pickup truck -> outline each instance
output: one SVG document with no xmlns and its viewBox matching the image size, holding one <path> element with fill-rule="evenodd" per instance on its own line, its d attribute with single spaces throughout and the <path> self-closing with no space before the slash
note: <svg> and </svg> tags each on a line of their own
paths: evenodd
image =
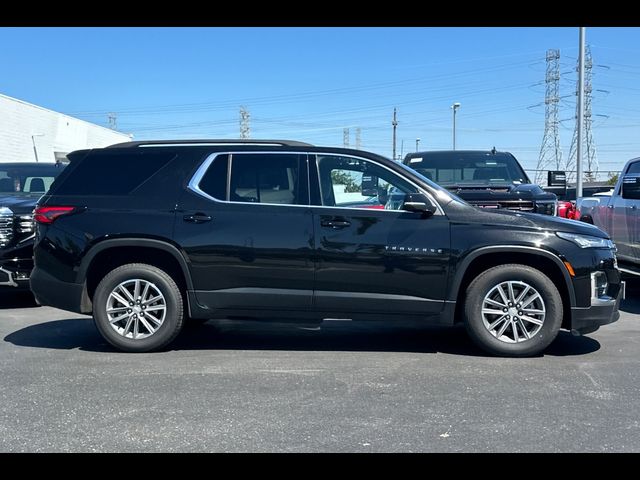
<svg viewBox="0 0 640 480">
<path fill-rule="evenodd" d="M 640 158 L 635 158 L 628 161 L 623 169 L 615 186 L 610 193 L 605 192 L 589 197 L 579 198 L 576 205 L 580 215 L 580 220 L 594 225 L 607 232 L 616 245 L 617 249 L 617 256 L 621 271 L 632 274 L 640 275 Z"/>
<path fill-rule="evenodd" d="M 409 153 L 402 162 L 429 179 L 454 193 L 474 206 L 487 209 L 504 209 L 551 215 L 558 215 L 558 202 L 556 194 L 546 191 L 530 180 L 521 165 L 511 153 L 497 151 L 494 147 L 491 151 L 476 150 L 429 151 Z M 564 172 L 554 172 L 562 175 L 563 182 L 562 191 L 566 191 L 566 183 Z"/>
</svg>

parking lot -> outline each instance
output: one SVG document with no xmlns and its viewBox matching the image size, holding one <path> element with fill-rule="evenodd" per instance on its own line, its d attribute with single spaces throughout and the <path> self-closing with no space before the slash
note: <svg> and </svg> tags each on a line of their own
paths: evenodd
<svg viewBox="0 0 640 480">
<path fill-rule="evenodd" d="M 640 282 L 630 284 L 620 321 L 586 337 L 574 337 L 564 331 L 543 356 L 525 359 L 492 358 L 484 355 L 472 345 L 461 328 L 450 329 L 343 322 L 328 322 L 319 330 L 291 326 L 218 321 L 185 330 L 170 351 L 148 354 L 119 354 L 103 341 L 89 318 L 46 307 L 35 307 L 28 296 L 11 293 L 0 296 L 0 451 L 217 451 L 288 452 L 495 452 L 569 452 L 636 451 L 640 449 Z"/>
</svg>

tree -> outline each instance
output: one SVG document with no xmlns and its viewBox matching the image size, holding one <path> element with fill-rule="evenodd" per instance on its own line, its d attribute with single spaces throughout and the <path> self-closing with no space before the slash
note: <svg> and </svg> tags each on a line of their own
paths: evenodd
<svg viewBox="0 0 640 480">
<path fill-rule="evenodd" d="M 335 185 L 345 185 L 345 193 L 360 192 L 361 190 L 361 184 L 357 181 L 348 173 L 344 171 L 337 170 L 333 170 L 331 173 L 332 183 Z"/>
<path fill-rule="evenodd" d="M 612 185 L 612 186 L 616 184 L 618 180 L 620 174 L 616 173 L 612 175 L 610 174 L 608 179 L 607 182 L 608 185 Z"/>
</svg>

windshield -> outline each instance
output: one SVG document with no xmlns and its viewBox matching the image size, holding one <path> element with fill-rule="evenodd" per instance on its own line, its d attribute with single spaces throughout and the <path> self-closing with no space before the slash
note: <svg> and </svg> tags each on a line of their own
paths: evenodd
<svg viewBox="0 0 640 480">
<path fill-rule="evenodd" d="M 468 204 L 466 201 L 449 191 L 437 184 L 432 180 L 423 174 L 418 170 L 413 169 L 402 163 L 398 163 L 402 168 L 419 177 L 422 181 L 426 183 L 434 189 L 437 197 L 441 200 L 446 201 L 455 200 L 464 204 Z"/>
<path fill-rule="evenodd" d="M 12 163 L 0 163 L 0 195 L 26 195 L 35 194 L 42 195 L 49 189 L 55 178 L 64 168 L 65 164 L 32 164 L 24 163 L 20 164 Z"/>
<path fill-rule="evenodd" d="M 438 184 L 447 186 L 456 185 L 486 185 L 499 183 L 518 184 L 530 182 L 522 168 L 511 154 L 498 152 L 493 154 L 489 152 L 453 152 L 431 152 L 420 154 L 408 159 L 407 163 L 412 168 Z"/>
</svg>

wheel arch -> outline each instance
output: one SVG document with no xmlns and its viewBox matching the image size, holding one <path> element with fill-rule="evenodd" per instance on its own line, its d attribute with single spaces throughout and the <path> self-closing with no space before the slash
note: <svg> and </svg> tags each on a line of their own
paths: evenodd
<svg viewBox="0 0 640 480">
<path fill-rule="evenodd" d="M 177 247 L 166 241 L 153 239 L 137 238 L 119 238 L 100 241 L 90 249 L 84 257 L 78 269 L 76 282 L 85 284 L 86 299 L 89 303 L 92 301 L 95 288 L 103 276 L 114 268 L 127 263 L 147 263 L 166 270 L 174 279 L 178 285 L 184 292 L 187 298 L 186 292 L 193 289 L 192 281 L 187 263 L 183 255 Z"/>
<path fill-rule="evenodd" d="M 547 275 L 556 285 L 562 298 L 568 298 L 569 302 L 563 301 L 563 327 L 569 328 L 571 320 L 571 308 L 576 302 L 574 289 L 568 272 L 561 259 L 552 253 L 539 248 L 522 246 L 492 246 L 480 248 L 471 252 L 461 261 L 452 281 L 448 300 L 455 302 L 454 322 L 461 322 L 464 306 L 464 297 L 467 287 L 476 276 L 489 267 L 502 264 L 515 263 L 526 265 L 541 271 Z"/>
</svg>

